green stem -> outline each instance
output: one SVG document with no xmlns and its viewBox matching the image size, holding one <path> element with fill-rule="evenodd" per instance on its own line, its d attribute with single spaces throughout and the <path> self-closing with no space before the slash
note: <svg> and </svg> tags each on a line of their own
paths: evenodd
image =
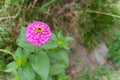
<svg viewBox="0 0 120 80">
<path fill-rule="evenodd" d="M 40 49 L 39 51 L 39 48 L 41 47 L 37 46 L 37 53 L 39 54 Z"/>
<path fill-rule="evenodd" d="M 116 18 L 120 18 L 120 16 L 109 13 L 101 12 L 99 11 L 87 10 L 87 12 L 99 14 L 111 16 Z"/>
<path fill-rule="evenodd" d="M 0 49 L 0 51 L 8 54 L 13 55 L 13 53 L 9 51 L 2 49 Z"/>
</svg>

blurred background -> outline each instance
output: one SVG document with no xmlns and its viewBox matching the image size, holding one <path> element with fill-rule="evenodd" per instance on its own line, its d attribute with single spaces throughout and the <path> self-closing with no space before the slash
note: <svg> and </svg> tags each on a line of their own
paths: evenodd
<svg viewBox="0 0 120 80">
<path fill-rule="evenodd" d="M 27 24 L 33 21 L 41 21 L 45 22 L 50 25 L 51 28 L 53 32 L 58 31 L 60 31 L 65 35 L 73 37 L 74 39 L 75 40 L 70 43 L 70 50 L 68 50 L 68 52 L 70 60 L 70 65 L 66 71 L 67 74 L 69 78 L 69 80 L 120 80 L 119 72 L 120 62 L 120 0 L 0 0 L 0 49 L 4 49 L 12 52 L 16 52 L 15 51 L 17 47 L 16 43 L 16 39 L 19 38 L 20 32 L 22 26 L 27 26 Z M 10 55 L 0 52 L 0 80 L 7 80 L 6 77 L 10 75 L 3 72 L 5 71 L 3 71 L 8 63 L 12 61 L 12 59 Z"/>
</svg>

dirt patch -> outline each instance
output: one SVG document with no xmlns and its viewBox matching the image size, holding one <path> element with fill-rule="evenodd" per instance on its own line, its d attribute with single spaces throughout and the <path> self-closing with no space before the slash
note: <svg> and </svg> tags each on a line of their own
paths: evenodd
<svg viewBox="0 0 120 80">
<path fill-rule="evenodd" d="M 88 68 L 89 66 L 90 68 L 91 69 L 97 66 L 97 65 L 93 60 L 92 62 L 90 58 L 89 58 L 87 50 L 83 47 L 76 43 L 74 44 L 76 44 L 75 49 L 74 51 L 69 52 L 70 60 L 70 71 L 69 80 L 78 80 L 78 77 L 82 70 L 87 64 Z"/>
<path fill-rule="evenodd" d="M 99 64 L 94 55 L 94 53 L 89 52 L 84 48 L 86 47 L 84 47 L 79 44 L 75 42 L 74 44 L 75 46 L 74 50 L 70 50 L 69 52 L 70 62 L 70 67 L 68 71 L 69 73 L 69 80 L 80 80 L 78 78 L 85 66 L 87 66 L 89 69 L 91 71 L 100 66 L 103 66 L 109 69 L 116 69 L 115 65 L 111 61 L 107 60 L 107 56 L 106 59 L 107 61 L 105 65 L 103 65 Z"/>
</svg>

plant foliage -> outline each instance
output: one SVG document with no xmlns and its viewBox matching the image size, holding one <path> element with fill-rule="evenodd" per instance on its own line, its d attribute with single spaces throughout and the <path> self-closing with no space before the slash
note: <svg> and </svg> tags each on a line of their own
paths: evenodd
<svg viewBox="0 0 120 80">
<path fill-rule="evenodd" d="M 68 67 L 69 63 L 68 55 L 66 51 L 64 50 L 69 48 L 68 43 L 69 41 L 73 40 L 73 38 L 66 36 L 68 37 L 65 37 L 59 32 L 56 34 L 53 33 L 52 38 L 48 43 L 41 47 L 30 45 L 32 44 L 29 44 L 25 37 L 25 33 L 26 29 L 25 27 L 22 27 L 21 31 L 20 36 L 17 41 L 17 45 L 19 46 L 16 51 L 14 55 L 13 54 L 14 61 L 8 64 L 7 68 L 6 68 L 5 72 L 9 72 L 13 74 L 15 80 L 48 80 L 50 76 L 51 80 L 55 80 L 59 78 L 58 74 L 63 74 L 66 68 Z M 55 76 L 58 76 L 58 78 L 53 77 Z"/>
</svg>

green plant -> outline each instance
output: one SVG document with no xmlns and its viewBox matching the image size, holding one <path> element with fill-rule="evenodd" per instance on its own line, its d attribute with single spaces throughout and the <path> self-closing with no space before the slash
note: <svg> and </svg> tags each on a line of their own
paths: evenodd
<svg viewBox="0 0 120 80">
<path fill-rule="evenodd" d="M 120 32 L 119 31 L 115 31 L 115 37 L 111 42 L 110 40 L 108 44 L 110 48 L 109 51 L 108 58 L 113 60 L 117 66 L 120 66 L 120 44 L 119 46 L 120 42 Z"/>
<path fill-rule="evenodd" d="M 9 29 L 7 29 L 4 27 L 0 27 L 0 48 L 3 48 L 7 46 L 5 45 L 6 43 L 11 41 L 10 37 L 8 36 L 10 36 L 9 33 Z"/>
<path fill-rule="evenodd" d="M 115 10 L 117 9 L 114 5 L 113 7 L 113 3 L 115 5 L 116 3 L 112 1 L 111 2 L 107 0 L 94 0 L 91 4 L 87 9 L 88 10 L 79 11 L 81 12 L 79 16 L 79 30 L 80 34 L 82 37 L 84 43 L 86 47 L 90 50 L 99 42 L 106 40 L 109 36 L 110 35 L 111 35 L 110 31 L 113 29 L 113 25 L 115 28 L 116 22 L 119 22 L 119 18 L 120 18 L 118 14 L 116 14 L 117 12 L 115 14 Z M 107 38 L 104 38 L 105 37 Z"/>
<path fill-rule="evenodd" d="M 42 17 L 42 21 L 45 21 L 47 19 L 48 15 L 50 15 L 49 11 L 47 10 L 47 6 L 48 7 L 55 3 L 57 0 L 50 0 L 46 2 L 43 1 L 45 0 L 39 0 L 41 1 L 37 0 L 16 0 L 18 1 L 12 0 L 4 0 L 0 1 L 0 7 L 1 5 L 0 10 L 0 17 L 1 15 L 0 22 L 1 24 L 4 23 L 8 22 L 7 23 L 6 25 L 12 27 L 12 28 L 17 27 L 19 27 L 23 25 L 27 25 L 25 24 L 31 21 L 38 20 L 39 20 L 39 18 L 41 19 Z"/>
<path fill-rule="evenodd" d="M 120 80 L 120 75 L 119 77 L 120 73 L 119 71 L 115 71 L 110 77 L 110 80 Z"/>
<path fill-rule="evenodd" d="M 19 46 L 16 51 L 15 54 L 12 54 L 14 61 L 8 64 L 6 69 L 5 72 L 9 72 L 13 74 L 14 78 L 14 80 L 49 80 L 54 80 L 58 79 L 61 80 L 66 80 L 65 70 L 69 65 L 69 60 L 67 52 L 63 49 L 67 49 L 69 48 L 68 43 L 69 41 L 74 40 L 70 37 L 64 37 L 59 31 L 57 34 L 53 34 L 52 37 L 52 39 L 46 44 L 41 47 L 35 46 L 30 45 L 26 40 L 25 35 L 26 28 L 24 27 L 22 27 L 20 35 L 20 37 L 17 41 L 17 45 Z"/>
<path fill-rule="evenodd" d="M 103 67 L 99 67 L 93 70 L 94 71 L 90 71 L 89 72 L 88 67 L 85 67 L 79 77 L 79 80 L 105 80 L 103 79 L 108 80 L 109 80 L 111 75 L 112 75 L 113 71 L 105 68 Z"/>
<path fill-rule="evenodd" d="M 10 36 L 9 31 L 11 30 L 4 28 L 6 27 L 0 27 L 0 50 L 1 48 L 9 51 L 12 51 L 12 45 L 9 46 L 5 44 L 8 44 L 14 41 L 12 40 L 14 39 L 10 38 Z M 4 54 L 4 52 L 0 52 L 1 53 L 0 56 L 0 79 L 4 73 L 4 71 L 3 71 L 8 63 L 12 60 L 12 57 L 8 54 Z"/>
</svg>

